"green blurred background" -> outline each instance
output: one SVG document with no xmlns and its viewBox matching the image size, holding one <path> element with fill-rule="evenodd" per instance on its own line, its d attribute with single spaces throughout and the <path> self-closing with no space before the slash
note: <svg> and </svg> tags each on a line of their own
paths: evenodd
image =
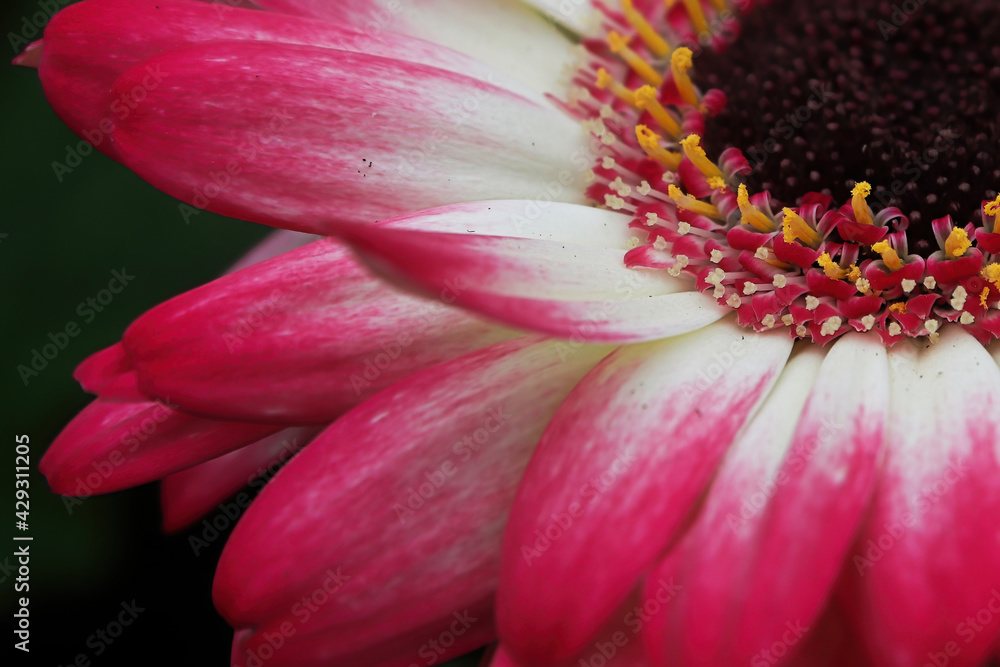
<svg viewBox="0 0 1000 667">
<path fill-rule="evenodd" d="M 13 499 L 14 436 L 29 435 L 33 469 L 56 434 L 90 399 L 71 378 L 74 368 L 89 355 L 116 342 L 133 319 L 161 301 L 212 279 L 269 231 L 264 227 L 203 213 L 186 225 L 174 200 L 152 188 L 128 170 L 95 151 L 59 180 L 52 163 L 67 163 L 67 152 L 81 141 L 55 115 L 46 102 L 35 70 L 0 64 L 0 87 L 4 99 L 0 120 L 5 156 L 1 181 L 3 210 L 0 226 L 0 318 L 2 322 L 3 452 L 0 498 Z M 70 513 L 61 498 L 52 494 L 37 471 L 31 478 L 30 520 L 31 550 L 30 604 L 32 633 L 30 657 L 14 651 L 15 664 L 70 665 L 80 653 L 100 665 L 228 665 L 232 634 L 210 604 L 211 579 L 224 539 L 195 556 L 184 535 L 166 537 L 160 534 L 156 485 L 85 500 Z M 56 2 L 14 0 L 3 5 L 2 20 L 7 63 L 16 55 L 12 41 L 31 36 L 31 25 Z M 24 382 L 17 370 L 71 321 L 82 330 L 40 373 Z M 100 312 L 81 317 L 78 306 L 107 286 L 112 270 L 124 268 L 136 278 Z M 16 564 L 11 546 L 0 550 L 0 577 L 5 637 L 11 636 Z M 125 601 L 144 608 L 131 626 L 97 655 L 91 635 L 115 619 Z M 14 517 L 7 515 L 4 532 L 9 546 Z"/>
</svg>

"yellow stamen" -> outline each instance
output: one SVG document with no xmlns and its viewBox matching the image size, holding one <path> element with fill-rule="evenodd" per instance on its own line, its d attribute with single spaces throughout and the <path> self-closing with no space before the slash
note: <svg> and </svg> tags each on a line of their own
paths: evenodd
<svg viewBox="0 0 1000 667">
<path fill-rule="evenodd" d="M 866 201 L 867 196 L 871 194 L 871 187 L 869 183 L 863 181 L 857 183 L 852 191 L 852 207 L 855 214 L 855 218 L 858 223 L 869 225 L 873 225 L 874 223 L 872 212 Z"/>
<path fill-rule="evenodd" d="M 607 41 L 612 52 L 620 56 L 629 66 L 634 71 L 648 84 L 659 87 L 663 82 L 662 76 L 658 73 L 639 55 L 627 45 L 627 40 L 615 31 L 610 31 L 607 36 Z"/>
<path fill-rule="evenodd" d="M 984 213 L 988 216 L 994 217 L 991 233 L 996 233 L 1000 227 L 1000 195 L 996 199 L 986 204 L 984 208 Z"/>
<path fill-rule="evenodd" d="M 904 264 L 895 250 L 891 247 L 887 241 L 882 241 L 875 244 L 871 247 L 872 251 L 880 254 L 883 262 L 890 271 L 895 271 L 902 268 Z"/>
<path fill-rule="evenodd" d="M 786 207 L 783 210 L 784 216 L 782 222 L 782 227 L 785 243 L 792 243 L 797 240 L 810 247 L 815 248 L 818 244 L 820 240 L 819 234 L 808 225 L 803 218 L 790 208 Z"/>
<path fill-rule="evenodd" d="M 820 256 L 817 261 L 827 277 L 834 280 L 841 280 L 845 278 L 849 275 L 847 270 L 842 267 L 837 263 L 833 261 L 829 254 L 824 252 Z"/>
<path fill-rule="evenodd" d="M 744 184 L 740 184 L 737 193 L 737 202 L 742 215 L 740 223 L 749 225 L 758 231 L 766 233 L 773 231 L 774 225 L 770 219 L 750 202 L 747 188 Z"/>
<path fill-rule="evenodd" d="M 847 278 L 849 282 L 856 283 L 861 277 L 861 272 L 859 267 L 855 264 L 851 264 L 850 267 Z"/>
<path fill-rule="evenodd" d="M 668 191 L 670 197 L 679 207 L 697 214 L 721 220 L 722 216 L 716 207 L 710 203 L 704 202 L 684 193 L 675 185 L 670 184 Z"/>
<path fill-rule="evenodd" d="M 984 267 L 981 274 L 985 279 L 992 283 L 1000 283 L 1000 264 L 996 263 L 992 263 Z"/>
<path fill-rule="evenodd" d="M 641 87 L 635 91 L 634 95 L 635 101 L 635 106 L 640 109 L 648 111 L 653 118 L 671 137 L 677 138 L 681 135 L 682 130 L 679 124 L 660 103 L 657 98 L 657 91 L 654 87 L 647 85 Z"/>
<path fill-rule="evenodd" d="M 696 134 L 691 134 L 680 142 L 683 151 L 688 160 L 692 162 L 706 178 L 718 177 L 724 180 L 724 175 L 720 168 L 708 158 L 704 150 L 700 145 L 700 136 Z"/>
<path fill-rule="evenodd" d="M 727 188 L 727 185 L 724 179 L 720 177 L 712 177 L 707 180 L 708 185 L 714 190 L 723 190 Z"/>
<path fill-rule="evenodd" d="M 667 151 L 660 145 L 660 136 L 644 125 L 637 125 L 635 129 L 638 142 L 640 146 L 648 156 L 658 161 L 669 169 L 673 171 L 677 170 L 683 158 L 681 153 Z"/>
<path fill-rule="evenodd" d="M 695 28 L 698 33 L 704 33 L 709 32 L 709 25 L 701 5 L 701 0 L 682 0 L 685 8 Z"/>
<path fill-rule="evenodd" d="M 961 257 L 972 245 L 965 230 L 957 227 L 952 229 L 945 243 L 945 251 L 947 258 L 954 259 Z"/>
<path fill-rule="evenodd" d="M 597 78 L 596 83 L 597 87 L 603 90 L 609 90 L 617 97 L 632 106 L 637 106 L 636 101 L 635 94 L 611 76 L 604 68 L 600 68 L 597 73 Z"/>
<path fill-rule="evenodd" d="M 621 0 L 622 9 L 626 18 L 652 52 L 659 57 L 664 57 L 670 52 L 670 46 L 658 32 L 652 27 L 641 13 L 635 9 L 632 0 Z"/>
<path fill-rule="evenodd" d="M 889 310 L 897 314 L 905 313 L 907 309 L 906 302 L 895 302 L 889 306 Z"/>
<path fill-rule="evenodd" d="M 984 309 L 988 309 L 988 299 L 990 292 L 989 287 L 984 287 L 980 295 L 980 306 Z"/>
<path fill-rule="evenodd" d="M 715 10 L 720 13 L 727 9 L 728 7 L 726 0 L 710 0 L 710 3 Z"/>
<path fill-rule="evenodd" d="M 688 47 L 680 47 L 675 50 L 671 56 L 671 70 L 675 84 L 679 93 L 684 101 L 693 106 L 699 106 L 700 102 L 700 98 L 688 73 L 693 65 L 693 53 Z"/>
</svg>

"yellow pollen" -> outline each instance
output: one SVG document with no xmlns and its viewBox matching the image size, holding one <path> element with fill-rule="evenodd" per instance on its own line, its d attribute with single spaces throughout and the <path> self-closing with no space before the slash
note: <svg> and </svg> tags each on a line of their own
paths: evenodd
<svg viewBox="0 0 1000 667">
<path fill-rule="evenodd" d="M 671 70 L 676 87 L 683 100 L 689 104 L 696 107 L 700 105 L 700 98 L 688 73 L 693 64 L 693 53 L 688 47 L 680 47 L 675 50 L 671 56 Z"/>
<path fill-rule="evenodd" d="M 988 215 L 996 217 L 1000 215 L 1000 195 L 996 199 L 986 204 L 984 208 L 984 212 Z"/>
<path fill-rule="evenodd" d="M 982 276 L 990 282 L 993 283 L 1000 283 L 1000 264 L 996 263 L 990 263 L 982 271 Z"/>
<path fill-rule="evenodd" d="M 852 191 L 852 207 L 855 214 L 855 218 L 858 223 L 869 225 L 873 225 L 874 221 L 871 210 L 866 201 L 871 192 L 871 187 L 869 183 L 863 181 L 857 183 Z"/>
<path fill-rule="evenodd" d="M 850 269 L 847 276 L 848 281 L 855 283 L 861 278 L 861 272 L 859 267 L 855 264 L 851 264 Z"/>
<path fill-rule="evenodd" d="M 607 41 L 612 52 L 620 56 L 629 66 L 634 71 L 648 84 L 659 87 L 663 82 L 662 76 L 658 73 L 639 55 L 629 47 L 625 38 L 615 31 L 610 31 L 607 36 Z"/>
<path fill-rule="evenodd" d="M 897 314 L 905 313 L 907 309 L 905 302 L 897 302 L 889 305 L 889 310 Z"/>
<path fill-rule="evenodd" d="M 709 32 L 709 25 L 701 5 L 701 0 L 682 0 L 691 21 L 698 33 L 705 33 Z"/>
<path fill-rule="evenodd" d="M 709 178 L 707 182 L 710 187 L 715 190 L 723 190 L 727 188 L 727 185 L 724 179 L 720 177 L 712 176 L 714 177 Z"/>
<path fill-rule="evenodd" d="M 988 309 L 988 299 L 990 292 L 989 287 L 984 287 L 980 295 L 980 306 L 984 309 Z"/>
<path fill-rule="evenodd" d="M 611 76 L 604 68 L 600 68 L 597 73 L 596 84 L 598 88 L 609 90 L 617 97 L 632 106 L 637 106 L 636 101 L 635 94 Z"/>
<path fill-rule="evenodd" d="M 658 32 L 652 27 L 641 13 L 635 9 L 632 0 L 621 0 L 622 9 L 627 20 L 637 32 L 648 48 L 658 57 L 664 57 L 670 52 L 670 46 Z"/>
<path fill-rule="evenodd" d="M 961 257 L 972 245 L 965 230 L 957 227 L 952 229 L 945 243 L 945 251 L 947 258 L 954 259 Z"/>
<path fill-rule="evenodd" d="M 640 146 L 648 156 L 656 160 L 671 170 L 676 171 L 680 164 L 683 158 L 681 153 L 667 151 L 660 145 L 660 136 L 644 125 L 637 125 L 635 129 L 638 142 Z"/>
<path fill-rule="evenodd" d="M 895 250 L 886 241 L 882 241 L 875 244 L 871 247 L 873 251 L 881 255 L 882 260 L 886 266 L 891 271 L 895 271 L 902 268 L 904 264 Z"/>
<path fill-rule="evenodd" d="M 774 225 L 768 217 L 750 202 L 747 188 L 744 184 L 740 184 L 738 189 L 737 198 L 737 202 L 742 215 L 740 223 L 749 225 L 758 231 L 766 233 L 773 231 Z"/>
<path fill-rule="evenodd" d="M 699 170 L 706 178 L 711 178 L 716 177 L 724 180 L 724 175 L 720 168 L 708 158 L 704 150 L 700 145 L 700 136 L 696 134 L 691 134 L 680 142 L 682 148 L 685 155 Z"/>
<path fill-rule="evenodd" d="M 798 240 L 810 247 L 816 248 L 820 240 L 819 234 L 802 218 L 789 207 L 783 208 L 784 216 L 782 222 L 782 227 L 785 243 L 791 243 Z"/>
<path fill-rule="evenodd" d="M 653 86 L 645 85 L 636 90 L 634 94 L 635 106 L 640 109 L 648 111 L 653 118 L 667 134 L 674 138 L 678 138 L 681 134 L 682 130 L 679 124 L 662 105 L 657 98 L 657 91 Z"/>
<path fill-rule="evenodd" d="M 824 270 L 825 275 L 829 278 L 835 280 L 842 280 L 848 276 L 848 271 L 832 260 L 829 254 L 824 252 L 817 260 L 818 263 Z"/>
<path fill-rule="evenodd" d="M 710 203 L 704 202 L 684 193 L 675 185 L 670 185 L 668 191 L 670 198 L 681 208 L 692 212 L 719 220 L 723 217 L 715 206 Z"/>
</svg>

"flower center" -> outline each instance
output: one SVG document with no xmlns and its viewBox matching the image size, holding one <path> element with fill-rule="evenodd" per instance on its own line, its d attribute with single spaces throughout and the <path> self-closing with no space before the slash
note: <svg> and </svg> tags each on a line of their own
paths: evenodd
<svg viewBox="0 0 1000 667">
<path fill-rule="evenodd" d="M 632 0 L 621 0 L 620 10 L 599 3 L 603 16 L 599 38 L 583 40 L 585 55 L 566 106 L 600 142 L 588 194 L 597 204 L 631 214 L 634 246 L 624 257 L 627 267 L 668 271 L 736 311 L 738 322 L 757 331 L 783 329 L 793 336 L 824 344 L 849 331 L 873 332 L 888 346 L 909 336 L 937 341 L 942 325 L 962 326 L 985 344 L 1000 336 L 1000 197 L 996 197 L 1000 67 L 981 61 L 978 52 L 1000 62 L 1000 21 L 992 16 L 986 0 L 964 0 L 928 7 L 919 0 L 903 0 L 899 5 L 851 0 L 772 0 L 667 0 L 637 8 Z"/>
<path fill-rule="evenodd" d="M 707 120 L 704 144 L 709 154 L 719 154 L 730 145 L 743 149 L 754 171 L 746 181 L 751 190 L 766 190 L 787 204 L 795 204 L 806 191 L 815 190 L 845 201 L 858 179 L 873 184 L 869 204 L 876 210 L 896 206 L 910 219 L 909 248 L 924 256 L 937 249 L 930 221 L 949 214 L 963 221 L 977 213 L 983 197 L 994 198 L 1000 178 L 997 149 L 1000 144 L 1000 17 L 992 0 L 877 2 L 857 0 L 775 0 L 742 16 L 740 37 L 721 52 L 707 50 L 695 60 L 696 81 L 706 88 L 721 88 L 730 102 L 718 115 Z"/>
</svg>

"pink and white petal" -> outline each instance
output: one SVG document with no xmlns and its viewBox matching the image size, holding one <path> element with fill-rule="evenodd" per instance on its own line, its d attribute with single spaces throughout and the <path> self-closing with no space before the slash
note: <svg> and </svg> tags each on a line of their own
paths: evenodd
<svg viewBox="0 0 1000 667">
<path fill-rule="evenodd" d="M 568 353 L 563 344 L 520 339 L 499 344 L 423 371 L 381 392 L 335 422 L 294 459 L 262 491 L 228 541 L 217 572 L 213 594 L 218 610 L 235 628 L 252 627 L 255 634 L 242 642 L 243 652 L 254 651 L 286 623 L 296 631 L 269 664 L 358 664 L 347 659 L 365 654 L 364 664 L 409 664 L 422 646 L 466 612 L 478 619 L 472 626 L 492 635 L 492 601 L 497 583 L 501 535 L 516 488 L 539 436 L 560 403 L 584 374 L 608 351 L 591 345 Z M 306 619 L 295 615 L 297 601 L 321 588 L 330 571 L 343 573 L 346 582 Z M 454 655 L 454 647 L 437 659 Z"/>
<path fill-rule="evenodd" d="M 126 330 L 122 344 L 146 394 L 163 397 L 194 413 L 235 420 L 268 421 L 286 425 L 325 424 L 378 391 L 419 370 L 517 335 L 447 306 L 447 294 L 439 295 L 444 303 L 428 301 L 400 293 L 370 274 L 340 241 L 326 238 L 175 297 L 144 314 Z"/>
<path fill-rule="evenodd" d="M 736 606 L 724 604 L 724 597 L 740 593 L 732 588 L 733 569 L 753 552 L 768 492 L 776 488 L 775 480 L 791 444 L 798 420 L 788 416 L 800 414 L 818 375 L 825 354 L 817 348 L 809 347 L 791 357 L 765 401 L 725 456 L 703 506 L 689 531 L 650 577 L 651 581 L 676 580 L 681 587 L 665 613 L 649 616 L 650 631 L 646 636 L 653 664 L 664 664 L 673 659 L 679 664 L 726 664 L 724 645 L 719 643 L 719 635 L 729 628 L 737 614 Z"/>
<path fill-rule="evenodd" d="M 740 438 L 731 465 L 738 465 L 744 447 L 772 448 L 772 441 L 759 438 L 769 430 L 767 423 L 755 428 L 759 419 L 792 421 L 789 415 L 799 415 L 781 466 L 769 477 L 752 476 L 730 487 L 714 486 L 710 495 L 722 496 L 712 504 L 716 515 L 699 522 L 689 535 L 680 554 L 668 558 L 659 575 L 682 577 L 687 584 L 680 604 L 673 606 L 669 630 L 653 639 L 653 652 L 661 664 L 705 664 L 706 652 L 713 654 L 718 665 L 766 662 L 774 645 L 789 653 L 821 616 L 871 497 L 881 453 L 889 397 L 887 360 L 883 346 L 869 337 L 858 335 L 841 338 L 827 353 L 804 407 L 782 395 L 777 402 L 769 401 L 747 432 L 753 439 Z M 728 530 L 721 530 L 718 512 L 725 507 Z M 657 640 L 666 641 L 666 646 L 655 646 Z M 798 388 L 795 380 L 784 386 Z"/>
<path fill-rule="evenodd" d="M 566 87 L 566 69 L 576 64 L 573 43 L 537 13 L 519 2 L 508 0 L 410 0 L 403 2 L 380 0 L 355 0 L 332 2 L 324 0 L 261 0 L 259 4 L 268 9 L 304 16 L 318 17 L 336 23 L 350 25 L 376 36 L 391 31 L 425 39 L 466 54 L 491 66 L 537 91 L 562 95 Z"/>
<path fill-rule="evenodd" d="M 241 41 L 204 43 L 170 50 L 121 75 L 112 94 L 125 95 L 141 85 L 152 67 L 163 80 L 117 125 L 112 137 L 120 160 L 155 186 L 198 208 L 288 229 L 323 234 L 331 233 L 335 222 L 369 222 L 436 205 L 477 199 L 543 197 L 546 183 L 573 177 L 570 161 L 575 151 L 583 151 L 585 137 L 580 127 L 559 112 L 500 87 L 429 66 L 376 56 L 301 45 Z M 560 200 L 583 201 L 582 177 L 569 187 L 560 186 Z"/>
<path fill-rule="evenodd" d="M 622 259 L 627 238 L 626 216 L 609 211 L 566 204 L 549 204 L 530 221 L 522 214 L 533 202 L 497 201 L 434 209 L 381 225 L 341 227 L 340 235 L 351 243 L 372 268 L 394 281 L 426 294 L 452 293 L 455 304 L 508 324 L 558 336 L 597 342 L 630 342 L 650 340 L 686 333 L 710 324 L 730 312 L 702 293 L 691 291 L 691 284 L 662 272 L 626 268 Z"/>
<path fill-rule="evenodd" d="M 886 464 L 871 510 L 849 562 L 854 570 L 843 576 L 847 599 L 851 600 L 850 612 L 875 663 L 889 667 L 922 664 L 941 654 L 951 667 L 976 666 L 990 649 L 1000 616 L 1000 489 L 996 482 L 1000 474 L 1000 436 L 995 399 L 1000 393 L 1000 369 L 980 343 L 958 327 L 948 327 L 938 343 L 916 353 L 911 346 L 898 345 L 890 351 L 891 385 L 891 417 L 888 422 Z"/>
<path fill-rule="evenodd" d="M 276 43 L 305 44 L 367 53 L 421 63 L 494 83 L 502 82 L 496 71 L 473 59 L 425 41 L 390 32 L 368 34 L 358 29 L 322 21 L 237 8 L 222 4 L 176 0 L 92 0 L 73 4 L 56 14 L 46 28 L 44 46 L 40 42 L 28 64 L 36 61 L 45 92 L 54 109 L 69 126 L 101 150 L 115 154 L 108 138 L 112 128 L 133 109 L 137 99 L 149 90 L 125 91 L 125 96 L 113 96 L 110 91 L 117 77 L 164 51 L 188 44 L 220 40 L 249 40 Z M 157 75 L 146 79 L 145 89 L 161 85 Z M 503 84 L 524 92 L 528 90 L 509 80 Z M 146 74 L 159 75 L 154 66 Z"/>
<path fill-rule="evenodd" d="M 201 419 L 186 414 L 160 403 L 118 403 L 97 399 L 81 412 L 60 434 L 45 453 L 39 466 L 54 492 L 64 495 L 88 496 L 97 493 L 107 493 L 149 482 L 211 459 L 254 442 L 280 429 L 276 426 Z"/>
<path fill-rule="evenodd" d="M 783 335 L 749 335 L 735 323 L 726 320 L 689 335 L 654 343 L 622 347 L 591 372 L 561 407 L 542 440 L 523 481 L 505 534 L 498 616 L 501 637 L 515 657 L 529 666 L 553 665 L 572 657 L 595 636 L 683 525 L 731 442 L 778 376 L 791 349 L 791 341 Z M 585 586 L 578 583 L 581 572 L 592 573 Z"/>
<path fill-rule="evenodd" d="M 166 477 L 161 484 L 160 498 L 163 515 L 163 530 L 167 532 L 178 531 L 190 525 L 206 514 L 216 509 L 231 496 L 248 485 L 259 489 L 276 473 L 277 469 L 309 442 L 321 430 L 310 427 L 285 429 L 220 457 Z M 246 501 L 237 505 L 245 508 Z"/>
</svg>

